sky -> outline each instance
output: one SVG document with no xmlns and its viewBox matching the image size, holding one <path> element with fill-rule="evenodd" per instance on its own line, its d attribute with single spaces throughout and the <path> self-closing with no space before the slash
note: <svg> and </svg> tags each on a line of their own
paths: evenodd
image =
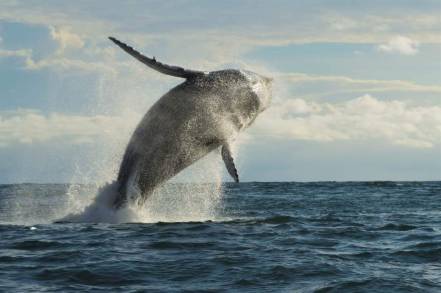
<svg viewBox="0 0 441 293">
<path fill-rule="evenodd" d="M 132 58 L 109 41 L 107 36 L 113 36 L 166 63 L 205 71 L 234 68 L 251 70 L 274 78 L 272 106 L 260 115 L 253 126 L 240 135 L 234 147 L 238 170 L 242 181 L 335 181 L 370 180 L 441 180 L 441 2 L 425 0 L 413 1 L 333 1 L 232 1 L 35 1 L 1 0 L 0 5 L 0 183 L 37 182 L 102 182 L 114 179 L 124 149 L 136 125 L 148 108 L 166 92 L 182 80 L 154 72 Z M 216 152 L 179 175 L 183 178 L 200 178 L 207 168 L 220 168 L 220 154 Z"/>
</svg>

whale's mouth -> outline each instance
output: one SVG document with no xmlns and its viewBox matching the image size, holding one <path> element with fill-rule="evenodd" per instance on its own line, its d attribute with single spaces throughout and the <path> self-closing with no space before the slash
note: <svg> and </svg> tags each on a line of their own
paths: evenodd
<svg viewBox="0 0 441 293">
<path fill-rule="evenodd" d="M 259 101 L 259 112 L 263 112 L 265 110 L 270 107 L 272 96 L 272 80 L 273 79 L 264 77 L 261 82 L 257 83 L 252 87 L 253 91 L 257 96 Z"/>
<path fill-rule="evenodd" d="M 251 89 L 253 93 L 257 96 L 259 106 L 258 111 L 259 113 L 264 111 L 270 106 L 271 102 L 272 90 L 272 86 L 273 78 L 264 76 L 247 70 L 241 70 L 242 73 L 248 81 Z"/>
</svg>

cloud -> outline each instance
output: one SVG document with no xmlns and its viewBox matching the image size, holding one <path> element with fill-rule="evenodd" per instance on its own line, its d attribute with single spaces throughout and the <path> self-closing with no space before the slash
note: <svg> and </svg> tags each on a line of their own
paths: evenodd
<svg viewBox="0 0 441 293">
<path fill-rule="evenodd" d="M 383 101 L 366 94 L 366 95 L 341 103 L 325 103 L 309 102 L 302 99 L 293 99 L 285 100 L 269 109 L 261 118 L 257 120 L 257 124 L 253 131 L 254 135 L 266 135 L 284 139 L 305 140 L 321 142 L 340 141 L 378 141 L 416 148 L 430 148 L 441 144 L 441 106 L 416 106 L 412 107 L 401 101 Z"/>
<path fill-rule="evenodd" d="M 32 52 L 30 49 L 12 50 L 1 50 L 0 48 L 0 57 L 21 57 L 28 58 L 30 55 L 31 57 Z"/>
<path fill-rule="evenodd" d="M 256 124 L 249 133 L 251 137 L 268 136 L 288 140 L 301 140 L 321 142 L 342 141 L 348 141 L 381 142 L 389 144 L 400 145 L 413 148 L 431 148 L 441 144 L 441 106 L 410 106 L 400 101 L 382 101 L 369 95 L 362 96 L 342 103 L 323 103 L 307 101 L 303 99 L 288 99 L 274 105 L 258 118 Z M 115 116 L 103 115 L 86 116 L 82 115 L 70 115 L 59 113 L 43 114 L 38 111 L 27 109 L 0 112 L 0 146 L 4 147 L 19 144 L 52 143 L 65 144 L 93 144 L 99 141 L 113 141 L 118 138 L 127 139 L 142 115 L 138 113 L 127 111 Z"/>
<path fill-rule="evenodd" d="M 93 144 L 103 139 L 128 136 L 140 118 L 140 115 L 130 112 L 126 112 L 119 116 L 112 116 L 98 115 L 92 116 L 72 115 L 68 115 L 60 113 L 53 113 L 45 115 L 38 111 L 30 109 L 21 109 L 14 111 L 6 111 L 0 112 L 0 147 L 12 146 L 18 144 L 52 143 L 65 144 Z"/>
<path fill-rule="evenodd" d="M 76 34 L 69 31 L 68 29 L 64 28 L 56 28 L 52 26 L 49 27 L 50 31 L 50 34 L 53 39 L 59 43 L 59 48 L 58 52 L 59 54 L 63 53 L 66 48 L 74 48 L 78 49 L 83 47 L 85 43 L 81 38 L 80 36 Z"/>
<path fill-rule="evenodd" d="M 396 36 L 392 38 L 387 42 L 388 43 L 378 45 L 377 48 L 380 52 L 381 51 L 389 53 L 397 53 L 405 55 L 414 55 L 418 53 L 418 50 L 419 42 L 404 36 Z"/>
<path fill-rule="evenodd" d="M 0 58 L 18 57 L 23 59 L 24 65 L 24 69 L 31 70 L 38 70 L 48 68 L 55 70 L 77 70 L 93 72 L 108 73 L 114 75 L 117 73 L 116 69 L 110 65 L 102 61 L 87 61 L 82 59 L 76 58 L 71 58 L 60 56 L 57 54 L 48 56 L 48 57 L 37 60 L 33 59 L 33 53 L 31 49 L 9 50 L 4 50 L 0 49 Z"/>
<path fill-rule="evenodd" d="M 419 92 L 430 92 L 441 93 L 441 86 L 435 85 L 421 85 L 409 81 L 397 80 L 385 80 L 363 79 L 356 79 L 344 76 L 326 75 L 312 75 L 301 73 L 277 73 L 276 77 L 294 83 L 323 82 L 327 82 L 347 86 L 362 87 L 362 89 L 368 88 L 372 90 L 384 91 L 391 90 L 416 91 Z"/>
<path fill-rule="evenodd" d="M 75 46 L 79 47 L 100 46 L 106 41 L 105 37 L 110 33 L 120 37 L 138 47 L 141 43 L 155 49 L 168 58 L 178 55 L 172 62 L 194 60 L 199 63 L 201 59 L 216 64 L 230 61 L 259 46 L 279 46 L 291 44 L 316 43 L 321 42 L 368 43 L 377 44 L 402 33 L 403 27 L 410 38 L 426 43 L 441 43 L 439 32 L 441 25 L 435 4 L 428 2 L 417 6 L 404 3 L 400 5 L 360 3 L 356 8 L 323 2 L 319 6 L 309 3 L 280 3 L 276 2 L 269 5 L 244 1 L 235 1 L 233 11 L 229 2 L 209 2 L 192 5 L 187 1 L 178 1 L 172 5 L 163 2 L 130 4 L 113 1 L 108 1 L 104 10 L 98 2 L 87 3 L 61 4 L 41 0 L 37 5 L 30 5 L 24 1 L 14 1 L 0 4 L 0 19 L 11 21 L 45 25 L 51 28 L 53 35 L 61 44 L 60 50 L 65 46 Z"/>
<path fill-rule="evenodd" d="M 79 59 L 75 59 L 59 57 L 54 57 L 52 56 L 36 61 L 32 59 L 32 56 L 26 56 L 25 64 L 25 68 L 31 70 L 37 70 L 46 68 L 50 68 L 54 70 L 77 70 L 97 72 L 105 73 L 116 74 L 116 70 L 110 66 L 102 62 L 90 62 Z"/>
<path fill-rule="evenodd" d="M 365 13 L 359 14 L 360 9 L 348 9 L 323 3 L 320 7 L 318 14 L 315 5 L 290 3 L 284 10 L 281 4 L 268 5 L 252 4 L 253 13 L 243 13 L 250 10 L 250 4 L 243 2 L 235 3 L 235 12 L 231 12 L 230 5 L 211 3 L 190 6 L 186 1 L 174 3 L 171 10 L 169 4 L 156 3 L 152 5 L 144 4 L 129 5 L 111 1 L 106 6 L 106 10 L 89 8 L 103 5 L 98 3 L 91 4 L 77 3 L 69 5 L 56 5 L 50 2 L 41 1 L 37 7 L 22 1 L 13 1 L 0 4 L 0 19 L 31 24 L 47 25 L 51 37 L 58 42 L 59 48 L 52 57 L 54 61 L 47 58 L 40 63 L 36 60 L 28 65 L 30 69 L 46 68 L 52 65 L 58 67 L 90 70 L 105 69 L 104 64 L 97 64 L 103 57 L 98 53 L 91 53 L 106 50 L 112 46 L 105 37 L 109 34 L 116 35 L 145 53 L 160 54 L 159 59 L 189 67 L 193 67 L 203 70 L 211 70 L 239 60 L 248 52 L 262 46 L 280 46 L 294 44 L 325 42 L 369 43 L 376 44 L 401 33 L 402 28 L 406 27 L 409 36 L 424 42 L 441 42 L 438 32 L 441 22 L 432 9 L 421 7 L 410 7 L 416 11 L 409 20 L 406 4 L 395 8 L 395 13 L 389 13 L 387 9 L 375 5 L 363 4 Z M 257 24 L 254 19 L 261 19 L 261 23 Z M 222 13 L 222 18 L 214 17 Z M 198 18 L 190 17 L 198 14 Z M 68 57 L 65 51 L 71 53 Z"/>
<path fill-rule="evenodd" d="M 281 88 L 286 88 L 287 93 L 284 96 L 295 95 L 300 98 L 309 99 L 319 99 L 323 98 L 330 99 L 344 99 L 353 98 L 354 94 L 375 93 L 382 93 L 386 97 L 394 96 L 394 99 L 411 100 L 415 103 L 426 103 L 439 104 L 439 97 L 441 93 L 441 86 L 421 84 L 403 80 L 386 80 L 364 79 L 358 79 L 345 76 L 321 75 L 313 75 L 301 73 L 274 73 L 273 75 Z"/>
</svg>

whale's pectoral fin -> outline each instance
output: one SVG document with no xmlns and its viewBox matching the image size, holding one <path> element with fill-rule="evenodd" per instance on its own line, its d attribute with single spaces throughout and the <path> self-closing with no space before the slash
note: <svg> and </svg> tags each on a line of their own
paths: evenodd
<svg viewBox="0 0 441 293">
<path fill-rule="evenodd" d="M 165 74 L 177 77 L 186 78 L 190 78 L 205 74 L 203 71 L 199 71 L 186 69 L 181 67 L 164 64 L 158 61 L 154 58 L 150 58 L 142 54 L 126 44 L 112 37 L 108 38 L 126 52 L 135 58 L 149 67 L 158 71 Z"/>
<path fill-rule="evenodd" d="M 232 177 L 237 184 L 239 182 L 239 178 L 237 170 L 235 166 L 234 162 L 229 145 L 228 144 L 224 144 L 222 147 L 221 154 L 222 154 L 222 158 L 226 166 L 228 172 Z"/>
</svg>

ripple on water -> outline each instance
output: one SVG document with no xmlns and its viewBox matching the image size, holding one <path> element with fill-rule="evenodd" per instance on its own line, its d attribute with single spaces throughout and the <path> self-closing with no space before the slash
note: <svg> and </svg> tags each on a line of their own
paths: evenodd
<svg viewBox="0 0 441 293">
<path fill-rule="evenodd" d="M 375 277 L 358 280 L 350 279 L 337 282 L 333 282 L 321 288 L 317 288 L 314 292 L 379 292 L 421 292 L 422 286 L 415 285 L 409 284 L 404 280 L 390 279 Z"/>
<path fill-rule="evenodd" d="M 56 241 L 35 240 L 27 240 L 23 241 L 19 241 L 12 244 L 9 248 L 13 249 L 22 250 L 27 250 L 31 251 L 44 250 L 54 249 L 63 247 L 63 243 Z"/>
<path fill-rule="evenodd" d="M 193 242 L 171 241 L 157 241 L 149 244 L 148 247 L 154 249 L 161 249 L 188 250 L 192 250 L 209 249 L 216 246 L 218 244 L 214 242 Z"/>
<path fill-rule="evenodd" d="M 441 183 L 347 183 L 322 182 L 318 183 L 250 183 L 226 186 L 218 221 L 204 221 L 169 223 L 88 224 L 84 223 L 37 224 L 31 221 L 36 230 L 30 230 L 30 226 L 0 225 L 0 292 L 78 292 L 82 291 L 123 292 L 193 292 L 198 291 L 231 292 L 441 292 L 441 202 L 439 198 Z M 39 215 L 46 213 L 47 204 L 65 199 L 59 191 L 67 188 L 41 185 L 33 193 L 31 184 L 20 188 L 0 188 L 0 220 L 9 223 L 4 203 L 18 198 L 39 208 Z M 37 205 L 43 197 L 45 206 Z"/>
<path fill-rule="evenodd" d="M 92 270 L 87 269 L 83 268 L 71 268 L 60 267 L 52 269 L 44 269 L 37 273 L 34 277 L 38 280 L 45 281 L 49 280 L 54 281 L 61 281 L 72 282 L 76 284 L 82 284 L 96 286 L 94 285 L 99 285 L 108 287 L 129 285 L 138 283 L 140 280 L 132 277 L 128 275 L 121 271 L 116 271 L 105 273 L 101 272 L 99 273 Z"/>
<path fill-rule="evenodd" d="M 401 224 L 389 223 L 385 225 L 376 229 L 376 230 L 395 231 L 408 231 L 416 229 L 418 229 L 418 226 L 406 224 Z"/>
</svg>

